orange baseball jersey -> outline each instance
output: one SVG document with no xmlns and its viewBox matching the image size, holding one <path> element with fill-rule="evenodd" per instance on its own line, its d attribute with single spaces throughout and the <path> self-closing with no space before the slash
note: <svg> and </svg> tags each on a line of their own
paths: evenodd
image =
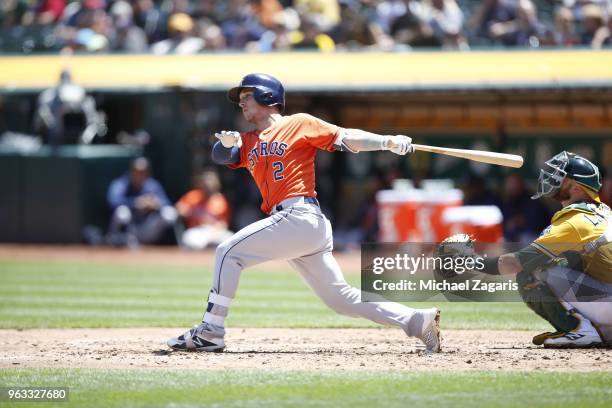
<svg viewBox="0 0 612 408">
<path fill-rule="evenodd" d="M 200 189 L 195 189 L 188 192 L 180 198 L 176 205 L 186 213 L 185 222 L 187 228 L 191 228 L 199 226 L 212 224 L 221 221 L 229 224 L 230 212 L 229 204 L 224 196 L 220 193 L 216 193 L 209 197 L 205 195 Z"/>
<path fill-rule="evenodd" d="M 265 130 L 246 132 L 241 134 L 243 144 L 240 150 L 240 162 L 228 167 L 235 168 L 246 167 L 253 177 L 261 193 L 263 200 L 261 208 L 265 213 L 270 213 L 274 205 L 290 197 L 303 196 L 315 197 L 315 167 L 314 162 L 317 149 L 333 151 L 338 127 L 310 115 L 301 113 L 284 117 Z"/>
</svg>

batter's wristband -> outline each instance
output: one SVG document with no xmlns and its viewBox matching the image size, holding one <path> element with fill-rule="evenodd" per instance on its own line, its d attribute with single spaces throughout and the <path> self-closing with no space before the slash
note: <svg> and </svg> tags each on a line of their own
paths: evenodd
<svg viewBox="0 0 612 408">
<path fill-rule="evenodd" d="M 491 275 L 498 275 L 500 274 L 498 266 L 499 258 L 500 257 L 493 257 L 491 258 L 483 258 L 483 261 L 484 267 L 480 272 Z"/>
</svg>

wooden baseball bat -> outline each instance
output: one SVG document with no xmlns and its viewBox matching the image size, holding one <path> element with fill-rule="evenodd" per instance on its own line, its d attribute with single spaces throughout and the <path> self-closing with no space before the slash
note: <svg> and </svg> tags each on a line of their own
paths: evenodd
<svg viewBox="0 0 612 408">
<path fill-rule="evenodd" d="M 416 144 L 412 144 L 416 151 L 423 151 L 447 155 L 485 163 L 516 168 L 522 167 L 523 163 L 523 158 L 518 155 L 494 152 L 486 151 L 462 149 L 450 148 Z"/>
</svg>

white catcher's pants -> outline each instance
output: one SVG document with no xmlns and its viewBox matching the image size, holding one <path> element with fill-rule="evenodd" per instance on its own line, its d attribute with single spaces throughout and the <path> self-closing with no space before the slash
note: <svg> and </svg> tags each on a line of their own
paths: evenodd
<svg viewBox="0 0 612 408">
<path fill-rule="evenodd" d="M 319 298 L 329 307 L 338 313 L 354 317 L 362 317 L 381 324 L 400 326 L 409 336 L 420 336 L 423 324 L 422 310 L 413 309 L 397 303 L 387 302 L 372 302 L 362 303 L 360 290 L 349 285 L 345 280 L 338 264 L 332 254 L 333 241 L 331 224 L 316 205 L 300 203 L 292 206 L 244 228 L 218 246 L 216 253 L 213 283 L 208 305 L 203 321 L 222 327 L 230 304 L 236 293 L 242 269 L 250 267 L 269 260 L 284 259 L 298 272 Z"/>
<path fill-rule="evenodd" d="M 544 280 L 559 299 L 570 304 L 574 308 L 598 327 L 606 342 L 612 342 L 612 283 L 601 282 L 585 273 L 559 266 L 545 270 L 538 276 Z"/>
</svg>

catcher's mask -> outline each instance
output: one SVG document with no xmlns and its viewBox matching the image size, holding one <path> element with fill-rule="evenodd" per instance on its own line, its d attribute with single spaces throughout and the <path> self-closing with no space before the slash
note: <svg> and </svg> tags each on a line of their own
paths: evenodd
<svg viewBox="0 0 612 408">
<path fill-rule="evenodd" d="M 574 180 L 587 189 L 595 193 L 599 191 L 602 185 L 598 167 L 586 159 L 571 152 L 563 151 L 547 161 L 541 170 L 538 181 L 538 191 L 530 198 L 535 199 L 542 197 L 554 197 L 560 189 L 565 178 L 568 177 Z"/>
</svg>

